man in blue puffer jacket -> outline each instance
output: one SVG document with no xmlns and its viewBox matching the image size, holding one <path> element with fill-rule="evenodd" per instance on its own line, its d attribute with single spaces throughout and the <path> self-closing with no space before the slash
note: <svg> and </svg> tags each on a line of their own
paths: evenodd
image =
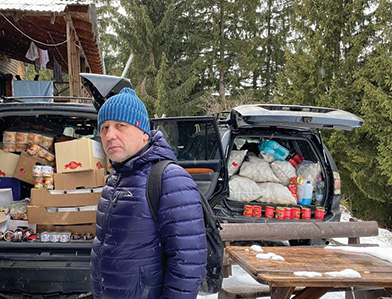
<svg viewBox="0 0 392 299">
<path fill-rule="evenodd" d="M 124 88 L 119 94 L 109 98 L 101 108 L 98 115 L 98 124 L 104 149 L 112 163 L 114 170 L 102 192 L 102 196 L 98 204 L 96 233 L 91 254 L 91 276 L 94 298 L 147 298 L 151 299 L 160 298 L 196 298 L 199 289 L 206 272 L 207 246 L 201 199 L 196 185 L 191 176 L 180 166 L 170 163 L 164 171 L 162 178 L 162 192 L 158 214 L 158 228 L 147 203 L 145 190 L 148 174 L 153 164 L 162 159 L 177 159 L 160 131 L 151 131 L 147 111 L 144 105 L 131 88 Z"/>
</svg>

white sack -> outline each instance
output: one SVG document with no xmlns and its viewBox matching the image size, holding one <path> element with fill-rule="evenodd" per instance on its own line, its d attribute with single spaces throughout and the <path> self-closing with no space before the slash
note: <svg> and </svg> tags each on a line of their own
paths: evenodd
<svg viewBox="0 0 392 299">
<path fill-rule="evenodd" d="M 283 185 L 288 186 L 290 181 L 290 178 L 293 177 L 297 176 L 295 168 L 292 166 L 290 162 L 286 161 L 275 161 L 270 164 L 272 169 L 274 173 L 279 179 Z"/>
<path fill-rule="evenodd" d="M 260 154 L 261 157 L 265 160 L 270 163 L 274 161 L 274 157 L 268 153 L 267 153 L 263 151 L 261 151 Z"/>
<path fill-rule="evenodd" d="M 315 163 L 307 160 L 304 160 L 296 167 L 297 175 L 303 177 L 305 184 L 307 180 L 308 181 L 311 181 L 312 184 L 314 188 L 315 188 L 318 176 L 319 177 L 321 177 L 321 168 L 319 163 Z"/>
<path fill-rule="evenodd" d="M 281 184 L 273 183 L 261 183 L 257 184 L 262 192 L 262 193 L 261 197 L 256 200 L 263 203 L 280 204 L 286 205 L 293 204 L 297 204 L 296 200 L 288 189 L 288 188 Z"/>
<path fill-rule="evenodd" d="M 249 162 L 245 161 L 242 165 L 240 169 L 239 175 L 245 177 L 249 178 L 256 182 L 273 182 L 280 183 L 279 179 L 273 172 L 269 163 L 263 159 L 257 157 L 249 156 Z"/>
<path fill-rule="evenodd" d="M 241 166 L 248 151 L 246 150 L 232 150 L 230 154 L 228 165 L 228 173 L 230 177 L 238 172 Z"/>
<path fill-rule="evenodd" d="M 253 181 L 247 178 L 236 175 L 233 175 L 229 182 L 230 195 L 229 199 L 231 200 L 245 202 L 249 202 L 253 200 L 255 200 L 260 197 L 262 193 L 258 185 Z"/>
</svg>

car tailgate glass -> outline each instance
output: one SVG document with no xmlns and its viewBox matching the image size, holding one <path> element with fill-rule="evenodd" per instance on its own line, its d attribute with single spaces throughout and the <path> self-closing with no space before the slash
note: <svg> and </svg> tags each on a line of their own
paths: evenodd
<svg viewBox="0 0 392 299">
<path fill-rule="evenodd" d="M 268 127 L 291 128 L 307 130 L 312 130 L 325 128 L 330 129 L 336 129 L 351 130 L 362 126 L 363 120 L 351 113 L 341 110 L 328 108 L 293 105 L 274 105 L 260 104 L 258 105 L 249 105 L 239 106 L 233 109 L 231 117 L 235 127 L 241 128 L 252 127 Z"/>
</svg>

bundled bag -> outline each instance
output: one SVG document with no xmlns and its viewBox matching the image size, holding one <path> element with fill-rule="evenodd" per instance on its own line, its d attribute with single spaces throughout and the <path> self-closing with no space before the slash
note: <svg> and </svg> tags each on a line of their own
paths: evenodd
<svg viewBox="0 0 392 299">
<path fill-rule="evenodd" d="M 311 181 L 311 182 L 314 188 L 315 187 L 317 182 L 318 177 L 321 177 L 321 167 L 319 163 L 315 163 L 311 161 L 305 160 L 299 164 L 296 169 L 297 175 L 303 177 L 304 181 Z"/>
<path fill-rule="evenodd" d="M 270 164 L 266 160 L 253 156 L 249 156 L 249 162 L 245 161 L 242 165 L 240 169 L 239 175 L 250 179 L 256 182 L 271 182 L 280 183 L 279 179 L 274 173 L 271 168 Z"/>
<path fill-rule="evenodd" d="M 256 200 L 263 203 L 279 204 L 286 205 L 293 204 L 297 204 L 296 200 L 288 189 L 288 188 L 282 185 L 283 184 L 271 183 L 260 183 L 256 185 L 258 185 L 261 191 L 261 197 Z"/>
<path fill-rule="evenodd" d="M 296 171 L 294 167 L 292 166 L 290 162 L 286 161 L 274 161 L 270 164 L 274 173 L 279 179 L 283 185 L 288 186 L 290 181 L 290 178 L 296 176 Z"/>
<path fill-rule="evenodd" d="M 249 202 L 253 200 L 255 200 L 261 196 L 261 191 L 257 184 L 255 182 L 248 178 L 239 176 L 238 175 L 234 175 L 229 182 L 230 195 L 229 199 L 232 200 L 242 202 Z"/>
<path fill-rule="evenodd" d="M 228 163 L 228 172 L 230 178 L 233 175 L 237 174 L 247 154 L 248 150 L 233 150 L 230 155 Z"/>
</svg>

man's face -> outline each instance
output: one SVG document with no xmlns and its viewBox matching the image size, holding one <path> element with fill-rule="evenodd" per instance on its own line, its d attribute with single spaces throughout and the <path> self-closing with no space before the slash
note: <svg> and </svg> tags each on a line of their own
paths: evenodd
<svg viewBox="0 0 392 299">
<path fill-rule="evenodd" d="M 122 162 L 136 154 L 139 151 L 148 143 L 149 136 L 143 131 L 128 123 L 117 121 L 113 121 L 109 120 L 101 124 L 100 130 L 101 138 L 103 146 L 105 152 L 108 156 L 110 160 L 117 162 Z"/>
</svg>

